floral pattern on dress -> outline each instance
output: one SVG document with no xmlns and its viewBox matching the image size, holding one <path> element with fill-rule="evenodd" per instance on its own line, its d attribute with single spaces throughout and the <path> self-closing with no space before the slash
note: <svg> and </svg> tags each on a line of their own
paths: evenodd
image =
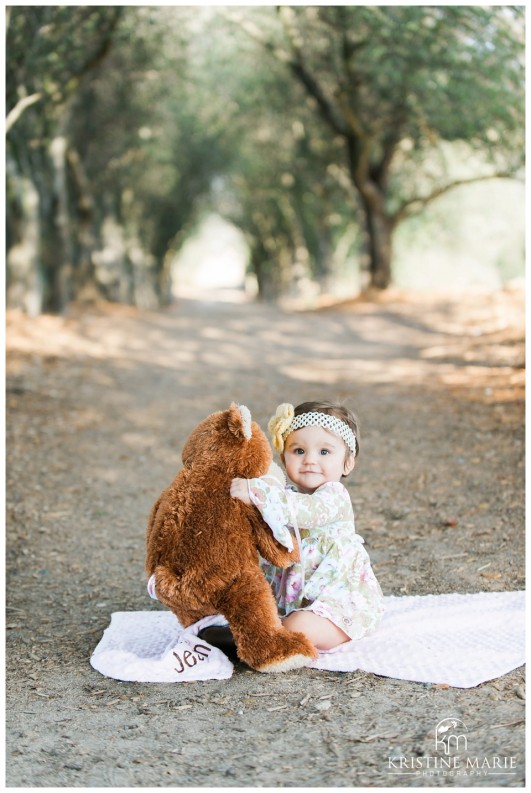
<svg viewBox="0 0 531 793">
<path fill-rule="evenodd" d="M 289 547 L 281 538 L 298 527 L 301 539 L 301 561 L 283 571 L 262 559 L 261 564 L 267 579 L 271 585 L 280 611 L 286 615 L 294 610 L 306 609 L 329 619 L 354 640 L 372 632 L 377 626 L 383 612 L 383 595 L 370 564 L 370 559 L 364 547 L 364 540 L 355 531 L 354 514 L 348 491 L 340 482 L 330 482 L 323 485 L 312 494 L 300 494 L 290 487 L 284 488 L 274 480 L 251 479 L 248 486 L 251 499 L 269 525 L 269 518 L 273 517 L 275 535 L 280 542 Z"/>
</svg>

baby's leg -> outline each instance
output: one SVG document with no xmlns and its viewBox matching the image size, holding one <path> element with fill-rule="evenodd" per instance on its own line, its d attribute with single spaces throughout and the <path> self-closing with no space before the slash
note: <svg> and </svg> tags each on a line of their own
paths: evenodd
<svg viewBox="0 0 531 793">
<path fill-rule="evenodd" d="M 297 631 L 303 633 L 312 643 L 318 650 L 329 650 L 345 642 L 350 640 L 350 637 L 336 625 L 328 619 L 308 610 L 300 610 L 292 612 L 282 620 L 285 627 L 293 631 Z"/>
</svg>

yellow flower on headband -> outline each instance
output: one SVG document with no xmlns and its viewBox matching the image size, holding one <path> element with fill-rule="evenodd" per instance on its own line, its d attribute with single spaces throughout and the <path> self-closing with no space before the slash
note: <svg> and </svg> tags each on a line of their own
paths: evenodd
<svg viewBox="0 0 531 793">
<path fill-rule="evenodd" d="M 282 403 L 277 407 L 275 415 L 269 420 L 268 429 L 271 434 L 273 446 L 278 453 L 282 453 L 284 448 L 284 434 L 291 424 L 294 416 L 294 408 L 292 404 L 288 403 Z"/>
</svg>

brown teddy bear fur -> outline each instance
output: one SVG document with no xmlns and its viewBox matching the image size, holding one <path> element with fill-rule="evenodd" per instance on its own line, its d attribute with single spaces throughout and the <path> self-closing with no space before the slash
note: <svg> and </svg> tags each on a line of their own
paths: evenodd
<svg viewBox="0 0 531 793">
<path fill-rule="evenodd" d="M 182 451 L 183 467 L 153 506 L 148 522 L 146 571 L 148 576 L 155 575 L 156 597 L 173 612 L 185 629 L 206 615 L 223 614 L 228 621 L 236 643 L 238 656 L 251 667 L 262 672 L 283 671 L 300 667 L 317 657 L 317 650 L 304 635 L 287 630 L 280 621 L 272 592 L 258 564 L 258 554 L 276 566 L 287 567 L 298 559 L 298 548 L 290 552 L 276 541 L 257 509 L 229 496 L 233 477 L 252 478 L 266 474 L 272 461 L 272 454 L 267 438 L 256 422 L 246 422 L 238 405 L 232 403 L 228 410 L 210 415 L 192 431 Z"/>
</svg>

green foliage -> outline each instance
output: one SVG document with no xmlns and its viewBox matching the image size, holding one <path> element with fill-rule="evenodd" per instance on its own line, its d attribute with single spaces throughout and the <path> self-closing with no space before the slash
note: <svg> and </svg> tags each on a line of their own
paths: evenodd
<svg viewBox="0 0 531 793">
<path fill-rule="evenodd" d="M 15 6 L 8 9 L 7 22 L 6 48 L 9 55 L 6 61 L 6 100 L 8 112 L 27 96 L 38 93 L 47 113 L 52 113 L 52 107 L 63 104 L 77 88 L 82 77 L 99 63 L 108 51 L 114 30 L 123 10 L 119 7 L 101 7 Z"/>
<path fill-rule="evenodd" d="M 29 179 L 39 195 L 40 257 L 45 281 L 55 290 L 61 278 L 96 278 L 93 263 L 105 245 L 101 230 L 110 216 L 121 229 L 126 252 L 121 279 L 144 266 L 162 299 L 169 253 L 180 246 L 202 211 L 214 208 L 239 226 L 248 238 L 253 268 L 264 293 L 277 294 L 298 279 L 310 277 L 323 283 L 346 262 L 361 262 L 364 243 L 373 269 L 391 256 L 391 233 L 399 223 L 422 210 L 456 183 L 497 174 L 516 174 L 523 159 L 523 9 L 511 6 L 421 6 L 169 7 L 27 6 L 8 9 L 6 83 L 8 115 L 8 226 L 10 243 L 24 234 L 22 190 Z M 59 136 L 67 141 L 66 180 L 49 147 Z M 145 265 L 126 261 L 128 245 L 143 249 Z M 134 298 L 134 287 L 121 290 Z"/>
</svg>

